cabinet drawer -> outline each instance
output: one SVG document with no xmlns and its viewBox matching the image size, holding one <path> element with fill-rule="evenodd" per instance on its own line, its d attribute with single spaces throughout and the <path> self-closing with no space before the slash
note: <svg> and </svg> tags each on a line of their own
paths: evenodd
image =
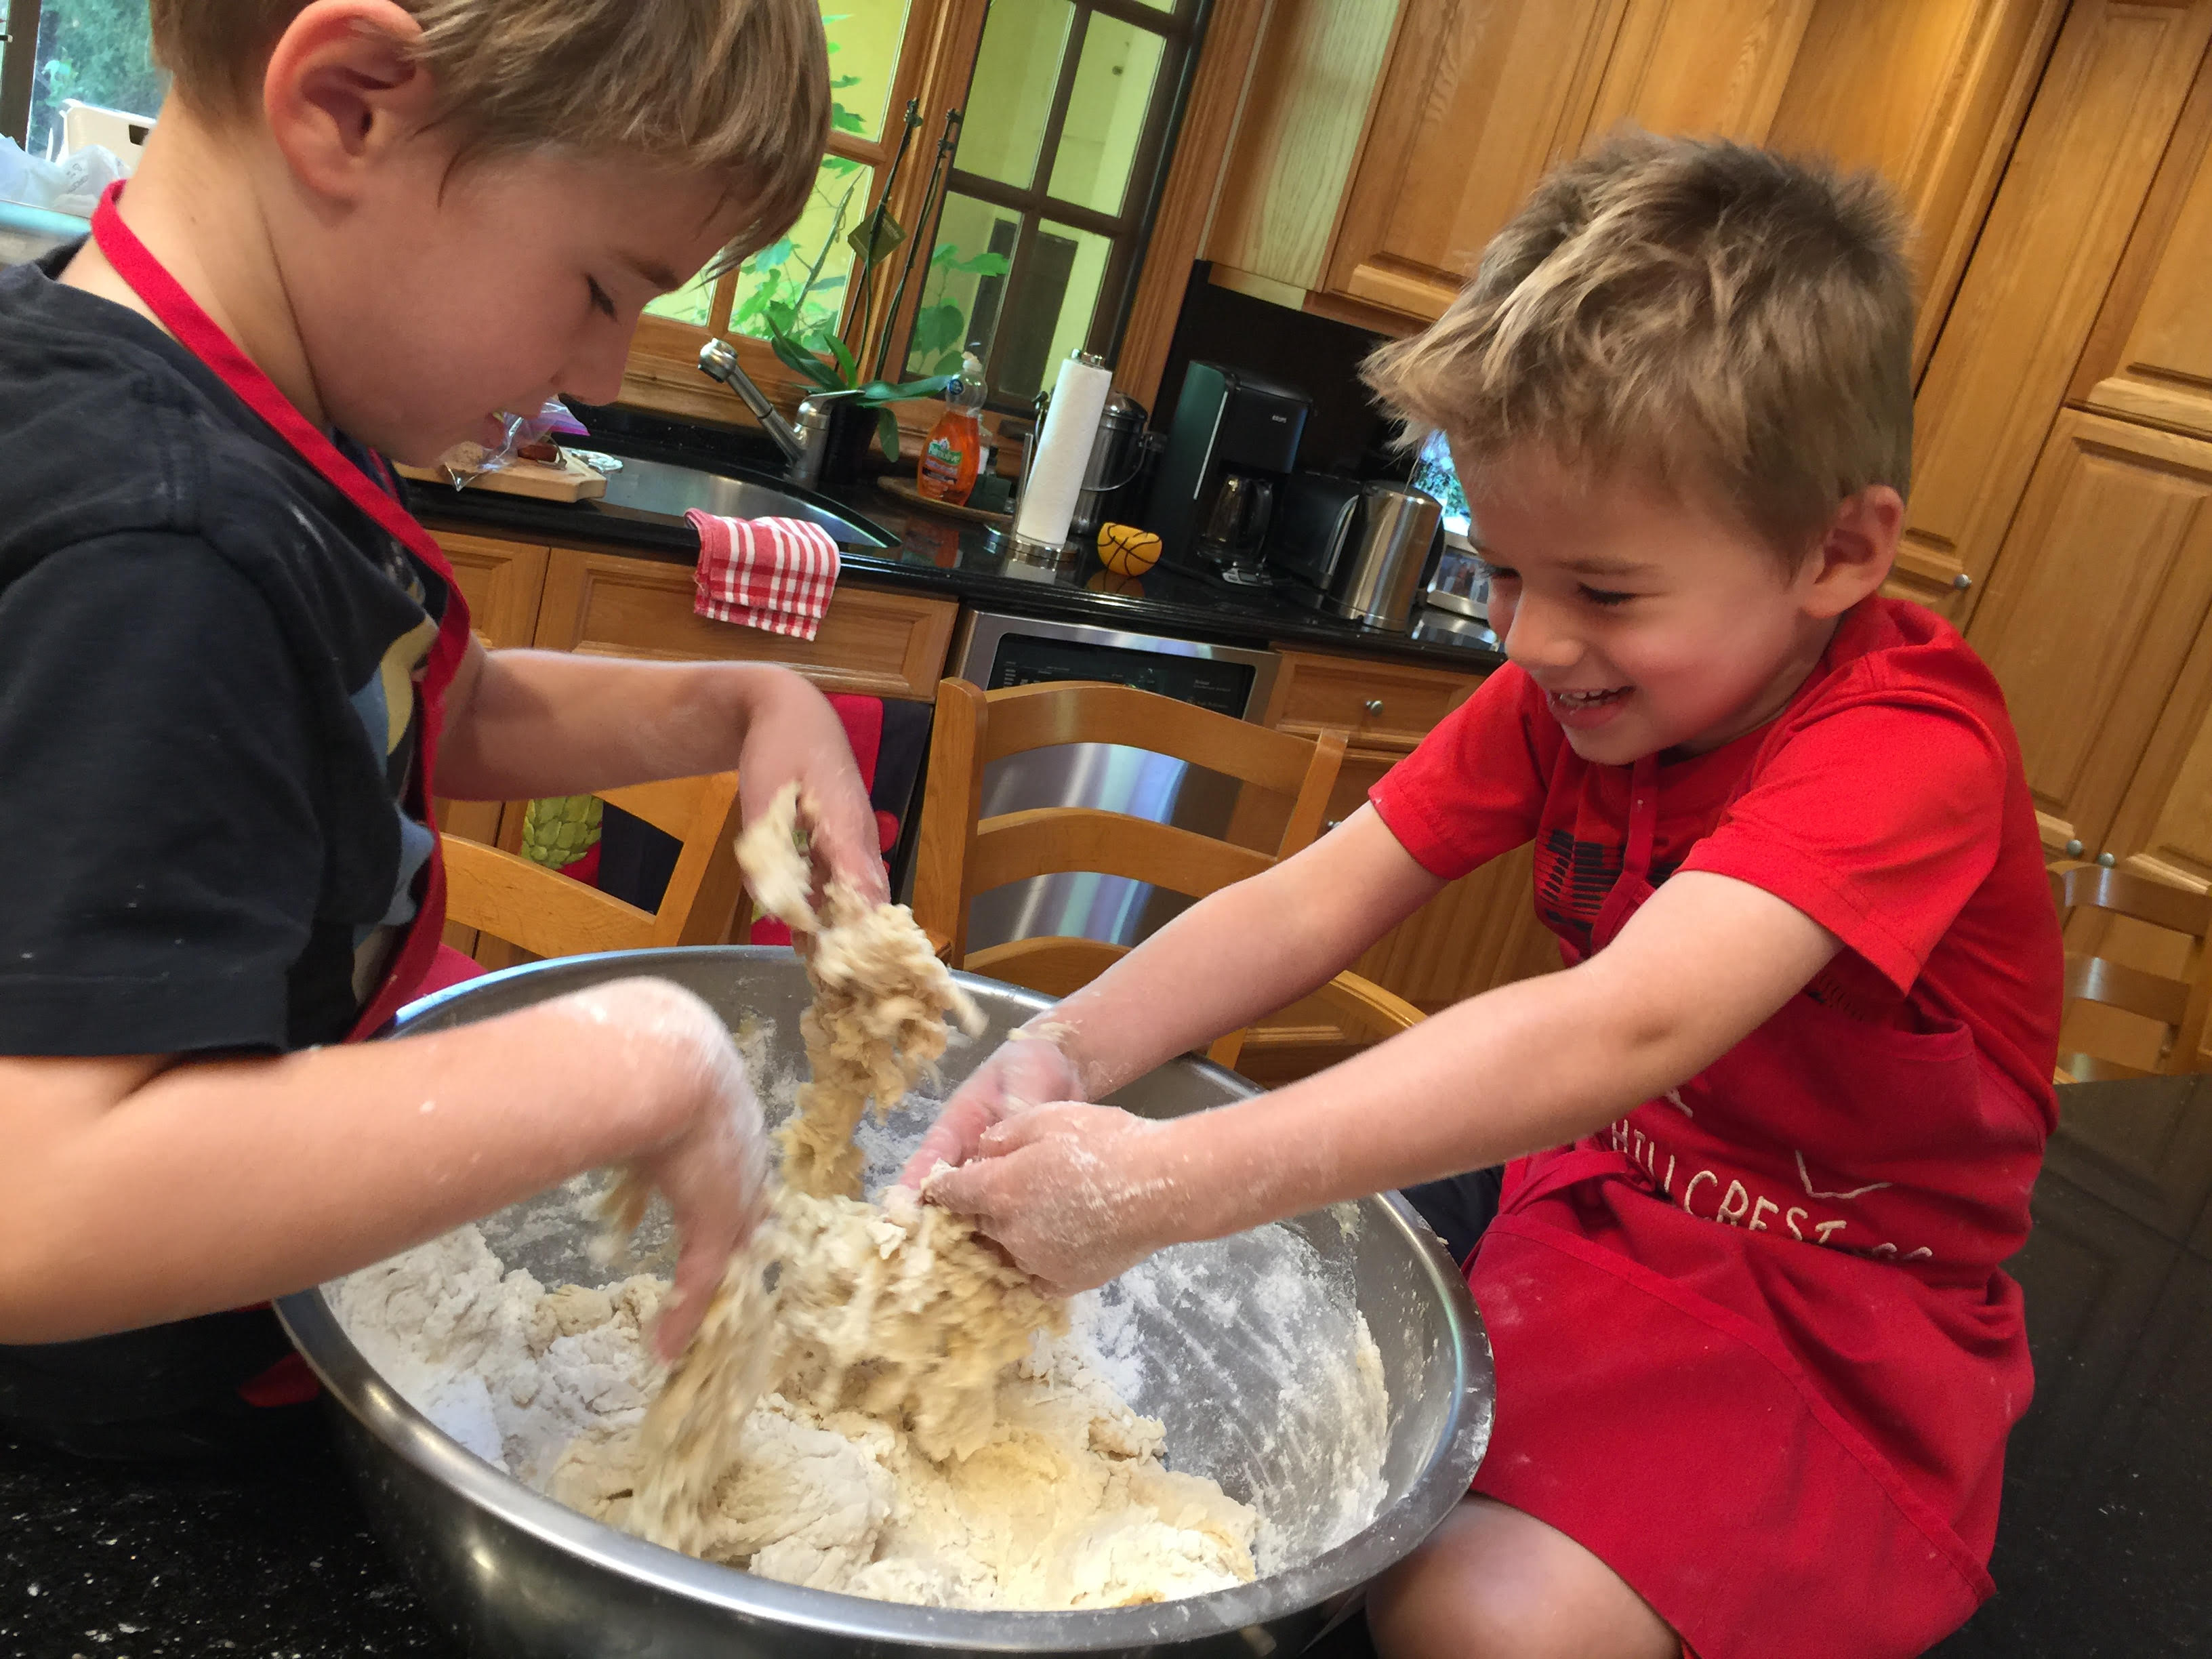
<svg viewBox="0 0 2212 1659">
<path fill-rule="evenodd" d="M 689 566 L 556 548 L 550 557 L 536 642 L 541 647 L 648 659 L 761 660 L 788 665 L 829 690 L 915 700 L 932 700 L 943 668 L 957 610 L 956 602 L 844 584 L 837 588 L 815 640 L 807 641 L 694 615 L 694 573 Z"/>
<path fill-rule="evenodd" d="M 1408 750 L 1474 690 L 1480 677 L 1400 664 L 1286 652 L 1272 699 L 1266 723 L 1285 730 L 1310 732 L 1330 728 L 1346 731 L 1356 744 Z"/>
</svg>

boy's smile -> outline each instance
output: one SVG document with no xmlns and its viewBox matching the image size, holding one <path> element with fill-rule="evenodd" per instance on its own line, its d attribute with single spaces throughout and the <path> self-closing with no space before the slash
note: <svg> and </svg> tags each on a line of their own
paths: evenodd
<svg viewBox="0 0 2212 1659">
<path fill-rule="evenodd" d="M 1546 454 L 1521 450 L 1487 467 L 1462 466 L 1478 547 L 1492 569 L 1491 619 L 1509 658 L 1531 674 L 1577 754 L 1598 763 L 1623 764 L 1664 750 L 1700 753 L 1753 729 L 1778 714 L 1819 661 L 1842 611 L 1879 584 L 1888 561 L 1872 553 L 1879 537 L 1863 521 L 1902 511 L 1893 490 L 1872 489 L 1844 503 L 1826 543 L 1791 573 L 1765 541 L 1742 522 L 1624 470 L 1601 483 Z"/>
</svg>

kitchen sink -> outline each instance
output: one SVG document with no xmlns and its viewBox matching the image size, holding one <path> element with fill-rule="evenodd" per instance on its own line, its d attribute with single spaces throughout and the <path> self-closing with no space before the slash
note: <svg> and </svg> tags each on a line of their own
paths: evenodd
<svg viewBox="0 0 2212 1659">
<path fill-rule="evenodd" d="M 604 501 L 607 505 L 678 517 L 695 507 L 715 515 L 738 518 L 782 517 L 808 520 L 827 530 L 840 544 L 887 550 L 898 545 L 897 539 L 869 521 L 814 495 L 798 494 L 774 477 L 732 469 L 726 472 L 712 472 L 678 465 L 623 456 L 620 468 L 607 476 Z"/>
</svg>

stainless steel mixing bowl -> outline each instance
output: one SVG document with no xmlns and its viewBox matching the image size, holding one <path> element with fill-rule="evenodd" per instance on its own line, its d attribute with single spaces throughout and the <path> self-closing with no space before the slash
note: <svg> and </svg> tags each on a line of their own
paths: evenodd
<svg viewBox="0 0 2212 1659">
<path fill-rule="evenodd" d="M 1287 1223 L 1271 1248 L 1307 1264 L 1364 1316 L 1381 1354 L 1389 1405 L 1382 1504 L 1364 1527 L 1327 1547 L 1304 1549 L 1292 1525 L 1279 1569 L 1247 1586 L 1162 1604 L 1081 1612 L 1009 1613 L 915 1607 L 795 1587 L 689 1558 L 606 1528 L 535 1492 L 448 1438 L 406 1403 L 354 1347 L 319 1289 L 284 1298 L 278 1313 L 338 1405 L 342 1437 L 379 1534 L 416 1579 L 428 1604 L 478 1654 L 507 1659 L 808 1659 L 811 1656 L 1048 1653 L 1266 1656 L 1296 1654 L 1354 1590 L 1412 1550 L 1464 1494 L 1489 1436 L 1494 1393 L 1489 1347 L 1470 1296 L 1443 1248 L 1395 1197 L 1341 1206 Z M 1130 1403 L 1166 1420 L 1172 1464 L 1210 1474 L 1281 1522 L 1301 1504 L 1326 1509 L 1328 1421 L 1300 1366 L 1345 1366 L 1342 1328 L 1301 1323 L 1288 1342 L 1255 1343 L 1236 1311 L 1267 1245 L 1266 1231 L 1204 1249 L 1211 1279 L 1194 1297 L 1131 1310 L 1149 1368 Z M 632 953 L 528 964 L 423 1000 L 401 1016 L 401 1032 L 446 1030 L 612 978 L 651 972 L 689 986 L 741 1030 L 762 1032 L 770 1084 L 803 1063 L 797 1024 L 808 993 L 795 958 L 785 949 L 724 947 Z M 1252 1094 L 1251 1085 L 1212 1065 L 1186 1059 L 1121 1091 L 1114 1103 L 1150 1117 L 1173 1116 Z M 947 1055 L 949 1086 L 1046 1000 L 1002 983 L 960 975 L 990 1020 L 984 1038 Z M 505 1230 L 540 1279 L 571 1263 L 584 1273 L 586 1224 L 574 1213 L 548 1261 L 544 1200 L 529 1224 Z M 903 1122 L 909 1146 L 928 1116 L 926 1104 Z"/>
</svg>

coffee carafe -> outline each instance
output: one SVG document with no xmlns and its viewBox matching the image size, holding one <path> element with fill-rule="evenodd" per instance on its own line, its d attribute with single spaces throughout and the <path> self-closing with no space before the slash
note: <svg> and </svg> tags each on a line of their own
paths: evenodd
<svg viewBox="0 0 2212 1659">
<path fill-rule="evenodd" d="M 1209 570 L 1238 581 L 1263 581 L 1262 545 L 1279 485 L 1293 469 L 1310 404 L 1304 395 L 1220 365 L 1193 362 L 1188 368 L 1143 523 L 1162 538 L 1164 559 L 1170 563 Z"/>
<path fill-rule="evenodd" d="M 1276 497 L 1273 479 L 1261 474 L 1224 471 L 1221 474 L 1195 548 L 1197 557 L 1215 570 L 1225 580 L 1236 585 L 1264 586 L 1270 580 L 1263 564 L 1262 551 Z"/>
</svg>

